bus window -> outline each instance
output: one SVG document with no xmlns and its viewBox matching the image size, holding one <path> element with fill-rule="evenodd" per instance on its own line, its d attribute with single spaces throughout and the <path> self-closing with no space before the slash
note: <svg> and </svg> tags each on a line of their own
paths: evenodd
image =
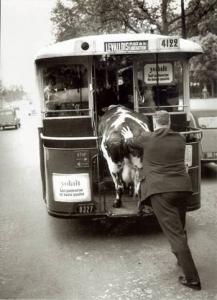
<svg viewBox="0 0 217 300">
<path fill-rule="evenodd" d="M 138 95 L 138 99 L 139 109 L 145 112 L 153 112 L 160 107 L 168 111 L 177 111 L 183 97 L 182 74 L 182 69 L 181 64 L 177 62 L 173 62 L 165 63 L 159 62 L 158 67 L 153 63 L 143 63 L 138 64 L 137 73 Z"/>
<path fill-rule="evenodd" d="M 44 91 L 45 107 L 46 111 L 52 110 L 55 115 L 70 115 L 74 114 L 73 110 L 88 109 L 88 89 L 87 70 L 84 65 L 73 65 L 57 64 L 56 66 L 48 67 L 43 69 L 43 87 Z"/>
</svg>

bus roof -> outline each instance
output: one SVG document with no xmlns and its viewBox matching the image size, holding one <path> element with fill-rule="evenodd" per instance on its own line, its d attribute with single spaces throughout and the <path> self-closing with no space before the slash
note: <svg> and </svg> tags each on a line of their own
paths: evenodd
<svg viewBox="0 0 217 300">
<path fill-rule="evenodd" d="M 151 34 L 146 34 L 142 33 L 134 34 L 124 33 L 126 34 L 107 34 L 91 36 L 85 36 L 68 40 L 51 45 L 44 48 L 38 53 L 35 59 L 36 61 L 43 59 L 57 57 L 82 56 L 125 54 L 133 54 L 156 53 L 174 53 L 179 54 L 179 56 L 186 54 L 190 57 L 196 54 L 199 54 L 203 52 L 201 46 L 198 44 L 189 40 L 186 40 L 176 36 L 170 36 Z"/>
</svg>

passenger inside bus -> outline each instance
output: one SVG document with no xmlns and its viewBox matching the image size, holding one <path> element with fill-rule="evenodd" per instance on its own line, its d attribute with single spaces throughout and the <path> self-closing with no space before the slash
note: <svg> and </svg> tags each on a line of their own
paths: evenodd
<svg viewBox="0 0 217 300">
<path fill-rule="evenodd" d="M 87 70 L 85 66 L 78 64 L 74 65 L 72 64 L 68 65 L 64 64 L 57 64 L 56 66 L 45 68 L 43 74 L 44 92 L 45 104 L 45 108 L 49 115 L 55 116 L 62 115 L 67 115 L 65 116 L 76 114 L 75 110 L 88 109 L 89 106 L 88 101 L 88 91 Z"/>
<path fill-rule="evenodd" d="M 125 73 L 122 74 L 122 84 L 118 86 L 119 102 L 119 104 L 131 109 L 135 108 L 134 107 L 133 90 L 133 85 L 132 71 L 131 72 Z"/>
<path fill-rule="evenodd" d="M 138 89 L 139 107 L 142 108 L 142 111 L 149 112 L 154 112 L 159 106 L 168 111 L 176 111 L 178 110 L 179 100 L 179 94 L 177 85 L 163 85 L 159 86 L 153 85 L 145 85 L 140 82 L 140 80 L 138 80 Z"/>
<path fill-rule="evenodd" d="M 141 84 L 140 83 L 139 90 L 139 103 L 140 107 L 146 107 L 145 112 L 155 112 L 156 110 L 156 104 L 154 100 L 154 96 L 152 88 L 152 86 L 141 86 Z"/>
<path fill-rule="evenodd" d="M 157 106 L 161 106 L 164 109 L 168 111 L 173 111 L 177 110 L 177 107 L 179 103 L 179 94 L 177 85 L 161 85 L 157 87 L 156 84 L 154 87 L 153 85 L 154 99 L 154 100 Z"/>
</svg>

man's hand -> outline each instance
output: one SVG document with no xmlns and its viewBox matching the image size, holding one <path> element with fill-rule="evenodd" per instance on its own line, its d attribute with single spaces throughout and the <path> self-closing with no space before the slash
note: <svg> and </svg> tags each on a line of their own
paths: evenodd
<svg viewBox="0 0 217 300">
<path fill-rule="evenodd" d="M 127 127 L 129 126 L 125 127 L 121 130 L 121 134 L 122 134 L 125 140 L 132 139 L 133 138 L 133 134 L 129 127 Z"/>
</svg>

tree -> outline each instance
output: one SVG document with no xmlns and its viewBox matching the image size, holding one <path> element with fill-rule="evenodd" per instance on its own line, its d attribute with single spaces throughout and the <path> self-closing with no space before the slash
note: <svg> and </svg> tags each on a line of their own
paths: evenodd
<svg viewBox="0 0 217 300">
<path fill-rule="evenodd" d="M 196 40 L 202 47 L 204 52 L 203 54 L 193 58 L 191 61 L 192 74 L 193 76 L 192 81 L 200 82 L 201 88 L 206 87 L 209 91 L 212 96 L 217 92 L 217 27 L 217 0 L 205 0 L 201 1 L 197 0 L 191 0 L 188 10 L 188 24 L 187 22 L 188 34 L 190 36 L 197 36 Z"/>
<path fill-rule="evenodd" d="M 22 86 L 16 86 L 16 85 L 8 87 L 4 87 L 4 86 L 0 84 L 0 96 L 1 102 L 5 101 L 6 102 L 11 102 L 16 100 L 22 100 L 23 96 L 26 95 L 25 91 L 24 91 Z"/>
<path fill-rule="evenodd" d="M 103 33 L 124 32 L 148 32 L 154 25 L 156 32 L 162 34 L 180 34 L 182 27 L 181 16 L 177 9 L 177 3 L 181 5 L 181 0 L 163 0 L 156 2 L 141 0 L 68 0 L 64 4 L 61 0 L 57 0 L 55 8 L 53 9 L 51 19 L 54 25 L 56 40 L 60 41 L 83 35 Z M 198 33 L 199 30 L 205 30 L 204 27 L 212 27 L 212 31 L 216 29 L 216 20 L 213 15 L 214 10 L 216 14 L 217 0 L 191 0 L 186 8 L 185 15 L 188 35 L 192 36 Z M 208 17 L 213 21 L 205 26 Z"/>
<path fill-rule="evenodd" d="M 201 35 L 204 36 L 210 32 L 214 34 L 217 34 L 217 0 L 191 0 L 188 7 L 186 11 L 186 18 L 187 16 L 186 26 L 188 30 L 188 37 Z"/>
<path fill-rule="evenodd" d="M 169 34 L 178 29 L 175 25 L 180 18 L 180 17 L 175 11 L 175 0 L 162 0 L 160 4 L 152 4 L 142 0 L 72 0 L 68 0 L 66 5 L 60 0 L 58 0 L 56 6 L 53 10 L 51 19 L 55 28 L 56 41 L 60 41 L 81 35 L 102 33 L 125 32 L 147 32 L 153 24 L 159 33 Z"/>
<path fill-rule="evenodd" d="M 202 47 L 204 51 L 204 53 L 200 55 L 193 58 L 192 57 L 191 63 L 192 75 L 194 80 L 200 82 L 202 87 L 203 86 L 209 84 L 210 84 L 211 88 L 211 93 L 213 96 L 214 92 L 214 85 L 216 80 L 217 82 L 217 35 L 215 35 L 211 33 L 210 33 L 205 36 L 200 38 L 200 42 Z"/>
<path fill-rule="evenodd" d="M 75 37 L 84 35 L 101 33 L 124 32 L 128 30 L 138 32 L 138 24 L 141 22 L 136 23 L 137 19 L 133 15 L 132 4 L 132 0 L 124 0 L 126 1 L 117 0 L 68 0 L 68 5 L 64 5 L 60 0 L 58 0 L 56 6 L 53 10 L 51 20 L 53 22 L 55 29 L 56 40 L 60 41 Z"/>
</svg>

